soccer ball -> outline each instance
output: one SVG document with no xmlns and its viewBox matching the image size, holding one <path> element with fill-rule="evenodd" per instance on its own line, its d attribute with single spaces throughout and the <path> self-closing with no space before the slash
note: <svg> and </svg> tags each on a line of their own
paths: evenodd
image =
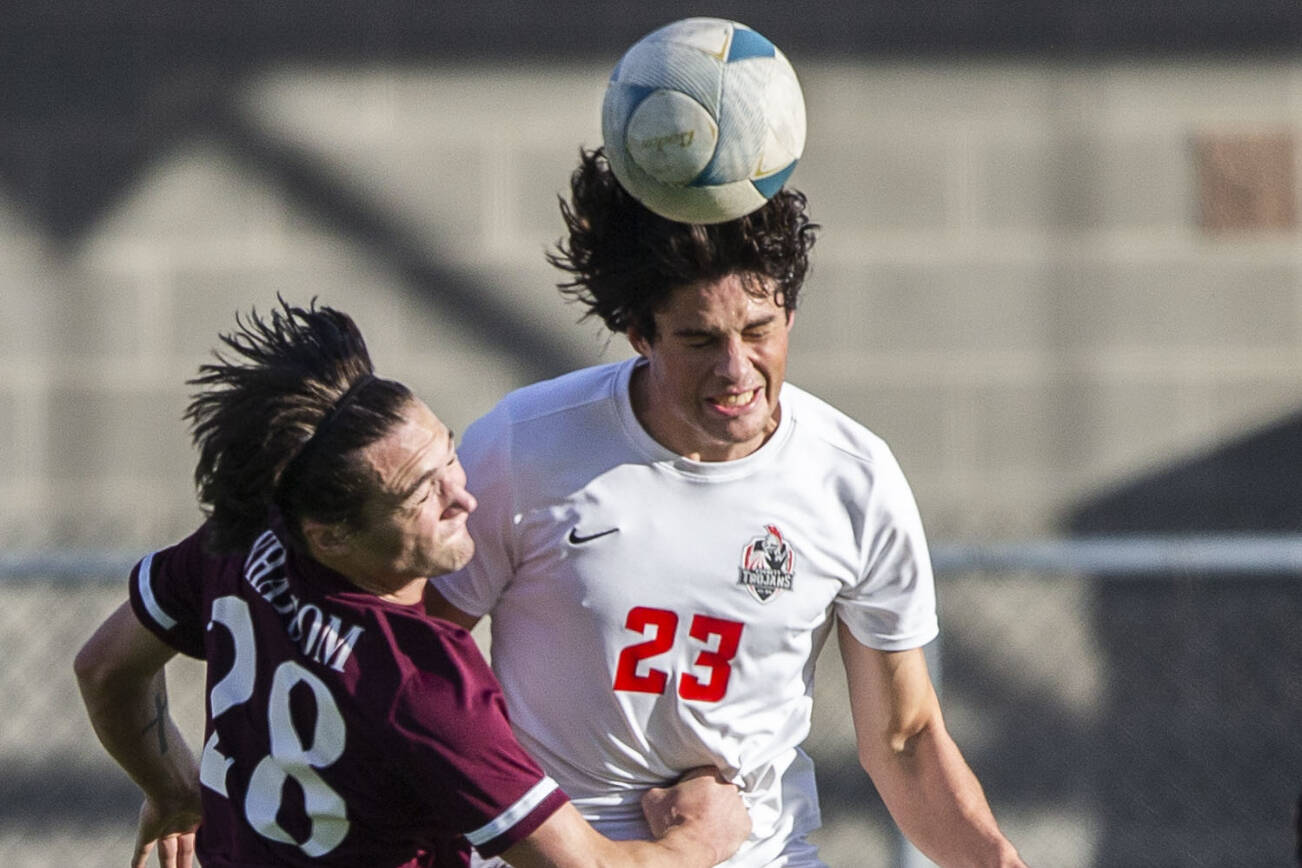
<svg viewBox="0 0 1302 868">
<path fill-rule="evenodd" d="M 604 151 L 616 178 L 627 191 L 649 209 L 671 220 L 690 223 L 717 223 L 739 218 L 757 209 L 781 189 L 802 154 L 806 132 L 805 108 L 800 84 L 788 59 L 769 40 L 743 24 L 718 18 L 691 18 L 674 22 L 643 37 L 625 53 L 613 71 L 604 98 L 602 116 Z"/>
</svg>

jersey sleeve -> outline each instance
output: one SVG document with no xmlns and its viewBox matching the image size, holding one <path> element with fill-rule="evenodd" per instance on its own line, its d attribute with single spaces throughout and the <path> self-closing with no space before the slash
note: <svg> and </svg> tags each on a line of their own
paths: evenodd
<svg viewBox="0 0 1302 868">
<path fill-rule="evenodd" d="M 479 617 L 489 613 L 515 572 L 512 534 L 516 509 L 511 432 L 508 410 L 500 403 L 495 409 L 469 426 L 458 452 L 467 476 L 468 488 L 478 501 L 478 506 L 468 519 L 468 530 L 475 542 L 475 554 L 467 566 L 458 571 L 432 580 L 435 586 L 452 605 L 472 616 Z"/>
<path fill-rule="evenodd" d="M 203 543 L 204 533 L 201 529 L 179 543 L 146 556 L 131 570 L 129 584 L 130 602 L 137 619 L 164 642 L 181 653 L 200 659 L 204 658 L 202 589 L 208 560 Z"/>
<path fill-rule="evenodd" d="M 500 687 L 468 634 L 460 631 L 446 635 L 442 666 L 429 666 L 407 680 L 395 706 L 394 723 L 409 749 L 409 771 L 432 811 L 467 838 L 483 858 L 495 856 L 529 835 L 569 800 L 566 795 L 520 746 L 510 728 Z"/>
<path fill-rule="evenodd" d="M 906 650 L 924 645 L 938 634 L 934 577 L 922 523 L 913 495 L 895 458 L 889 451 L 884 451 L 873 461 L 872 478 L 864 520 L 863 569 L 858 582 L 838 595 L 835 604 L 837 613 L 857 640 L 867 646 L 884 651 Z"/>
</svg>

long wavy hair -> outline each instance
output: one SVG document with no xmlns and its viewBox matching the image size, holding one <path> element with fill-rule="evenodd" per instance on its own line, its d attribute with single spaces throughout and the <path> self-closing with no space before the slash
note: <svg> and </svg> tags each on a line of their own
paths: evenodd
<svg viewBox="0 0 1302 868">
<path fill-rule="evenodd" d="M 560 207 L 568 233 L 548 255 L 549 262 L 572 276 L 560 285 L 561 292 L 587 307 L 584 317 L 598 316 L 612 332 L 625 332 L 632 324 L 649 340 L 655 341 L 654 315 L 674 289 L 735 274 L 744 277 L 748 290 L 760 296 L 769 289 L 758 277 L 770 280 L 776 300 L 792 313 L 809 268 L 809 254 L 819 228 L 807 215 L 807 199 L 800 191 L 783 189 L 758 210 L 737 220 L 711 225 L 678 223 L 656 215 L 628 194 L 617 181 L 602 150 L 580 149 L 580 164 L 572 174 L 570 201 L 561 200 Z"/>
<path fill-rule="evenodd" d="M 264 318 L 255 311 L 236 317 L 236 330 L 219 338 L 226 348 L 213 351 L 215 361 L 202 365 L 190 385 L 198 388 L 185 412 L 199 456 L 194 476 L 201 505 L 210 520 L 209 546 L 218 551 L 241 550 L 266 528 L 273 510 L 279 510 L 288 531 L 302 544 L 301 521 L 305 518 L 362 527 L 362 506 L 379 481 L 358 453 L 397 424 L 413 394 L 402 383 L 376 378 L 364 339 L 350 316 L 328 307 L 295 307 L 278 298 L 280 307 Z"/>
</svg>

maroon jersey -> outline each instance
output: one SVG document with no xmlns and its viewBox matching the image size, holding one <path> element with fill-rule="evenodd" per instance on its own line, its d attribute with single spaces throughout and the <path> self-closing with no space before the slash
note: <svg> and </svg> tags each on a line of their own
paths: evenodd
<svg viewBox="0 0 1302 868">
<path fill-rule="evenodd" d="M 196 848 L 205 868 L 236 866 L 458 866 L 468 864 L 468 843 L 487 857 L 526 837 L 566 801 L 566 797 L 519 746 L 511 732 L 498 684 L 466 630 L 427 617 L 422 608 L 383 601 L 282 542 L 283 532 L 267 530 L 245 554 L 216 556 L 204 551 L 205 528 L 180 543 L 150 555 L 131 572 L 130 599 L 138 619 L 177 651 L 207 661 L 206 741 L 201 758 L 203 817 Z"/>
</svg>

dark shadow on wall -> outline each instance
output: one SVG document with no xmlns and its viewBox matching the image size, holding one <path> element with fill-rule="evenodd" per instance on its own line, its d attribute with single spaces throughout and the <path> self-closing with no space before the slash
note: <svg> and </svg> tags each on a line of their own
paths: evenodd
<svg viewBox="0 0 1302 868">
<path fill-rule="evenodd" d="M 1094 802 L 1103 820 L 1098 865 L 1124 867 L 1139 865 L 1204 866 L 1289 864 L 1294 844 L 1293 808 L 1302 785 L 1302 640 L 1302 576 L 1188 575 L 1164 577 L 1113 577 L 1096 579 L 1095 625 L 1109 681 L 1094 748 Z M 1226 445 L 1121 486 L 1077 508 L 1067 525 L 1075 534 L 1287 532 L 1302 530 L 1302 413 Z"/>
<path fill-rule="evenodd" d="M 291 204 L 386 266 L 404 285 L 464 331 L 512 359 L 536 378 L 552 377 L 585 365 L 585 361 L 558 347 L 538 328 L 472 273 L 447 267 L 419 234 L 365 196 L 316 157 L 301 148 L 272 137 L 238 113 L 224 107 L 206 117 L 203 131 L 233 154 L 252 173 L 267 179 L 284 192 Z"/>
<path fill-rule="evenodd" d="M 541 376 L 560 372 L 576 361 L 543 341 L 507 307 L 493 306 L 472 275 L 449 272 L 398 220 L 370 205 L 309 155 L 267 138 L 231 110 L 231 98 L 248 76 L 277 65 L 301 63 L 343 67 L 371 63 L 461 62 L 523 64 L 535 59 L 613 61 L 634 39 L 676 18 L 701 14 L 700 5 L 686 0 L 560 4 L 491 0 L 475 3 L 347 3 L 336 0 L 206 3 L 195 0 L 112 0 L 91 4 L 60 0 L 0 2 L 0 193 L 15 204 L 57 247 L 77 243 L 147 165 L 178 143 L 200 133 L 217 135 L 255 170 L 281 183 L 297 203 L 396 267 L 415 291 Z M 709 14 L 737 18 L 768 34 L 793 57 L 833 56 L 864 59 L 1016 53 L 1087 58 L 1130 51 L 1201 52 L 1290 49 L 1302 39 L 1302 3 L 1274 3 L 1245 7 L 1202 0 L 1172 9 L 1158 0 L 1082 4 L 1053 0 L 1005 0 L 976 4 L 961 0 L 839 2 L 795 6 L 783 0 L 733 0 L 712 6 Z"/>
<path fill-rule="evenodd" d="M 230 153 L 245 170 L 275 186 L 292 206 L 390 270 L 414 295 L 484 345 L 511 359 L 532 378 L 550 377 L 584 364 L 503 300 L 475 273 L 448 268 L 427 239 L 356 187 L 334 167 L 305 149 L 273 137 L 232 107 L 247 68 L 255 65 L 257 45 L 232 47 L 229 54 L 186 57 L 160 44 L 168 29 L 162 26 L 132 35 L 119 32 L 117 42 L 98 32 L 62 45 L 47 34 L 30 44 L 15 44 L 15 29 L 0 34 L 0 58 L 17 59 L 19 74 L 0 90 L 0 191 L 13 199 L 24 214 L 44 231 L 53 255 L 76 246 L 149 165 L 180 143 L 202 137 Z"/>
<path fill-rule="evenodd" d="M 361 63 L 462 62 L 513 64 L 571 59 L 611 63 L 638 37 L 676 18 L 702 14 L 701 4 L 684 0 L 555 4 L 492 0 L 475 3 L 315 0 L 203 2 L 197 0 L 107 0 L 92 4 L 62 0 L 28 3 L 0 2 L 0 181 L 55 238 L 69 239 L 85 228 L 136 172 L 219 105 L 244 77 L 276 65 L 302 63 L 345 67 Z M 708 14 L 739 19 L 770 36 L 794 59 L 833 57 L 865 60 L 1015 54 L 1088 59 L 1138 52 L 1160 55 L 1293 52 L 1302 39 L 1302 4 L 1283 2 L 1228 4 L 1211 0 L 1113 0 L 1086 4 L 1054 0 L 994 0 L 977 4 L 964 0 L 872 0 L 793 5 L 785 0 L 727 0 L 712 5 Z"/>
</svg>

